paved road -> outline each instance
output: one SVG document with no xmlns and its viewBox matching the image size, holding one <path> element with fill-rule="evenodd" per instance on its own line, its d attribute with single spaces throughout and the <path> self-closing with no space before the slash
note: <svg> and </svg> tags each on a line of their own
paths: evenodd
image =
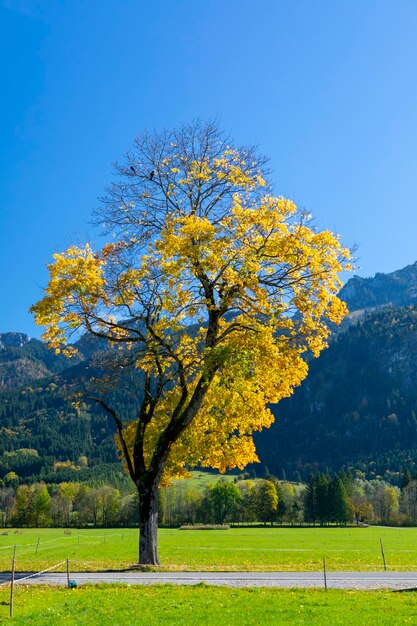
<svg viewBox="0 0 417 626">
<path fill-rule="evenodd" d="M 69 577 L 79 585 L 101 583 L 119 583 L 133 585 L 139 584 L 144 585 L 162 584 L 191 585 L 202 583 L 210 585 L 236 587 L 311 588 L 324 588 L 323 572 L 153 572 L 149 573 L 141 572 L 112 572 L 78 573 L 73 572 Z M 417 590 L 417 572 L 331 572 L 326 575 L 328 588 L 349 589 L 413 589 Z M 45 573 L 30 578 L 23 584 L 49 584 L 66 585 L 66 574 L 60 573 Z M 0 584 L 10 580 L 10 574 L 0 574 Z M 16 577 L 16 581 L 29 574 L 19 573 Z"/>
</svg>

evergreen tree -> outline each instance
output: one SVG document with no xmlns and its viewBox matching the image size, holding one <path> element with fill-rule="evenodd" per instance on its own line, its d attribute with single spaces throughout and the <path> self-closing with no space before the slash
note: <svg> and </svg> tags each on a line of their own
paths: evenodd
<svg viewBox="0 0 417 626">
<path fill-rule="evenodd" d="M 401 484 L 401 490 L 405 489 L 411 481 L 412 480 L 412 476 L 410 471 L 409 468 L 407 468 L 404 473 L 402 477 Z"/>
<path fill-rule="evenodd" d="M 331 481 L 330 477 L 323 474 L 318 474 L 316 481 L 317 516 L 321 526 L 323 526 L 330 522 L 332 517 L 331 494 Z"/>
<path fill-rule="evenodd" d="M 332 514 L 333 520 L 337 523 L 345 525 L 351 518 L 351 509 L 349 503 L 348 493 L 344 482 L 340 476 L 336 476 L 332 482 L 331 494 L 332 496 Z"/>
<path fill-rule="evenodd" d="M 311 474 L 308 479 L 306 484 L 305 495 L 305 504 L 304 502 L 305 510 L 305 521 L 311 523 L 315 524 L 317 520 L 317 505 L 316 482 L 316 478 Z"/>
<path fill-rule="evenodd" d="M 277 481 L 276 485 L 276 489 L 278 498 L 278 503 L 276 511 L 276 517 L 279 522 L 282 523 L 284 515 L 285 515 L 287 511 L 287 507 L 284 498 L 283 494 L 283 490 L 279 483 Z"/>
</svg>

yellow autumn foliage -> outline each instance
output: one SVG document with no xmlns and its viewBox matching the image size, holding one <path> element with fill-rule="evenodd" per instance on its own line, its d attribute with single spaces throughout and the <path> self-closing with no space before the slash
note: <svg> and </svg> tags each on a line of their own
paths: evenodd
<svg viewBox="0 0 417 626">
<path fill-rule="evenodd" d="M 288 397 L 307 375 L 307 353 L 317 356 L 327 344 L 330 323 L 339 324 L 348 311 L 337 295 L 341 285 L 339 273 L 350 268 L 350 254 L 331 231 L 316 231 L 288 198 L 271 196 L 262 173 L 249 170 L 238 150 L 228 149 L 219 156 L 186 162 L 183 157 L 167 157 L 160 163 L 159 179 L 167 178 L 165 197 L 168 208 L 158 214 L 161 223 L 151 236 L 131 235 L 140 218 L 136 208 L 125 201 L 123 210 L 128 212 L 119 239 L 96 253 L 87 245 L 54 255 L 45 297 L 32 308 L 37 323 L 46 327 L 44 338 L 53 349 L 68 351 L 67 342 L 73 332 L 86 331 L 127 348 L 141 346 L 134 365 L 155 385 L 164 378 L 171 379 L 153 405 L 145 406 L 149 421 L 124 424 L 123 436 L 133 464 L 138 463 L 133 450 L 141 431 L 145 471 L 151 467 L 170 428 L 189 410 L 198 389 L 204 397 L 192 419 L 169 441 L 162 481 L 186 474 L 186 467 L 240 468 L 258 460 L 252 434 L 272 424 L 273 416 L 267 405 Z M 230 199 L 227 209 L 217 213 L 201 210 L 197 202 L 209 183 L 215 191 L 218 185 L 229 185 Z M 141 203 L 153 195 L 140 193 Z"/>
</svg>

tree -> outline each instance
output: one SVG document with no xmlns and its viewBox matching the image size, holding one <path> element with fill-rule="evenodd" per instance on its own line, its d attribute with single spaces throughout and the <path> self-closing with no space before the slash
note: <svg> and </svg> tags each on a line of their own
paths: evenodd
<svg viewBox="0 0 417 626">
<path fill-rule="evenodd" d="M 238 488 L 234 483 L 228 482 L 222 479 L 214 485 L 208 485 L 205 492 L 205 498 L 203 502 L 203 505 L 208 513 L 212 515 L 213 522 L 217 524 L 223 525 L 227 516 L 231 513 L 236 510 L 242 499 L 241 493 Z"/>
<path fill-rule="evenodd" d="M 277 518 L 281 523 L 284 521 L 291 521 L 291 516 L 296 494 L 293 485 L 289 483 L 284 483 L 276 483 L 278 499 L 278 504 L 276 514 Z"/>
<path fill-rule="evenodd" d="M 80 483 L 75 483 L 63 482 L 55 487 L 52 499 L 52 514 L 54 525 L 59 526 L 70 526 L 74 501 L 80 489 Z"/>
<path fill-rule="evenodd" d="M 3 527 L 9 526 L 8 525 L 12 516 L 12 513 L 16 503 L 14 489 L 10 487 L 1 489 L 0 494 L 0 511 L 1 523 Z"/>
<path fill-rule="evenodd" d="M 405 472 L 403 474 L 401 481 L 401 490 L 405 489 L 411 481 L 412 480 L 412 476 L 410 471 L 409 468 L 406 468 Z"/>
<path fill-rule="evenodd" d="M 92 490 L 88 493 L 88 498 L 92 513 L 94 526 L 95 527 L 99 524 L 102 526 L 110 526 L 118 522 L 120 509 L 120 494 L 118 490 L 108 485 L 104 485 Z"/>
<path fill-rule="evenodd" d="M 265 525 L 268 521 L 272 525 L 278 506 L 278 496 L 275 484 L 269 480 L 263 480 L 260 484 L 255 487 L 255 499 L 257 516 Z"/>
<path fill-rule="evenodd" d="M 45 483 L 38 483 L 30 487 L 31 499 L 31 506 L 32 516 L 30 520 L 30 525 L 37 527 L 50 525 L 51 521 L 51 497 L 46 487 Z"/>
<path fill-rule="evenodd" d="M 45 483 L 38 483 L 30 486 L 26 485 L 22 485 L 17 488 L 16 493 L 15 521 L 18 526 L 29 526 L 36 527 L 49 525 L 51 521 L 51 499 Z"/>
<path fill-rule="evenodd" d="M 96 222 L 112 232 L 114 241 L 95 253 L 90 246 L 72 248 L 54 256 L 45 297 L 32 308 L 37 323 L 47 327 L 43 337 L 53 349 L 71 354 L 75 348 L 65 344 L 73 333 L 84 331 L 122 349 L 113 351 L 112 371 L 120 374 L 133 367 L 143 376 L 138 398 L 137 419 L 127 424 L 106 395 L 96 390 L 93 398 L 116 422 L 119 448 L 129 474 L 138 489 L 140 509 L 139 563 L 158 564 L 157 545 L 158 487 L 174 476 L 185 476 L 187 467 L 241 468 L 257 460 L 252 433 L 270 425 L 274 419 L 267 405 L 290 395 L 308 373 L 306 354 L 319 355 L 330 332 L 328 322 L 339 324 L 347 308 L 336 296 L 341 285 L 338 273 L 349 267 L 349 253 L 331 232 L 310 228 L 308 216 L 298 212 L 292 201 L 272 195 L 265 159 L 253 148 L 235 148 L 213 123 L 194 123 L 173 131 L 146 133 L 137 138 L 123 165 L 116 166 L 116 178 L 96 213 Z"/>
<path fill-rule="evenodd" d="M 85 525 L 92 521 L 93 517 L 91 504 L 89 496 L 91 489 L 88 485 L 81 483 L 79 489 L 74 498 L 72 505 L 77 525 Z"/>
<path fill-rule="evenodd" d="M 189 524 L 194 524 L 196 521 L 196 516 L 201 506 L 204 497 L 200 490 L 196 488 L 189 488 L 185 490 L 183 503 L 182 512 L 184 523 Z"/>
<path fill-rule="evenodd" d="M 16 490 L 16 505 L 15 509 L 14 520 L 17 526 L 29 525 L 30 519 L 30 496 L 29 487 L 26 485 L 20 485 Z"/>
<path fill-rule="evenodd" d="M 236 520 L 240 523 L 251 522 L 256 521 L 256 492 L 254 480 L 248 480 L 244 479 L 242 480 L 238 480 L 236 483 L 241 495 L 241 499 L 236 510 Z"/>
<path fill-rule="evenodd" d="M 321 526 L 328 524 L 332 517 L 331 478 L 327 475 L 323 474 L 319 474 L 316 478 L 316 495 L 317 517 Z"/>
<path fill-rule="evenodd" d="M 417 523 L 417 480 L 411 480 L 403 489 L 401 495 L 401 507 L 404 512 L 414 525 Z"/>
<path fill-rule="evenodd" d="M 398 512 L 398 497 L 396 489 L 390 486 L 380 486 L 375 495 L 375 511 L 378 515 L 382 523 L 391 522 Z"/>
<path fill-rule="evenodd" d="M 301 519 L 302 509 L 297 501 L 294 501 L 291 507 L 289 515 L 289 519 L 290 521 L 292 526 L 296 523 L 301 523 Z"/>
<path fill-rule="evenodd" d="M 317 513 L 317 504 L 316 477 L 311 474 L 307 480 L 304 498 L 304 508 L 305 514 L 304 514 L 306 522 L 315 524 L 318 518 Z"/>
<path fill-rule="evenodd" d="M 345 525 L 352 518 L 352 512 L 346 487 L 341 476 L 336 476 L 332 482 L 332 497 L 333 521 Z"/>
<path fill-rule="evenodd" d="M 371 503 L 367 499 L 363 486 L 357 481 L 353 485 L 349 500 L 350 506 L 354 520 L 356 524 L 369 521 L 373 516 L 373 508 Z"/>
<path fill-rule="evenodd" d="M 16 488 L 19 483 L 19 476 L 13 471 L 9 471 L 4 477 L 4 482 L 6 486 L 9 486 L 13 488 Z"/>
</svg>

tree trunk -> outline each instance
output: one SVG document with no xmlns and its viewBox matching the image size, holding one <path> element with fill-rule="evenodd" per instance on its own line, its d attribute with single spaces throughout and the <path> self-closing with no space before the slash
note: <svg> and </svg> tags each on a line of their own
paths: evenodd
<svg viewBox="0 0 417 626">
<path fill-rule="evenodd" d="M 157 540 L 158 520 L 158 487 L 154 485 L 151 486 L 139 483 L 138 487 L 139 499 L 139 565 L 159 565 L 158 556 Z"/>
</svg>

